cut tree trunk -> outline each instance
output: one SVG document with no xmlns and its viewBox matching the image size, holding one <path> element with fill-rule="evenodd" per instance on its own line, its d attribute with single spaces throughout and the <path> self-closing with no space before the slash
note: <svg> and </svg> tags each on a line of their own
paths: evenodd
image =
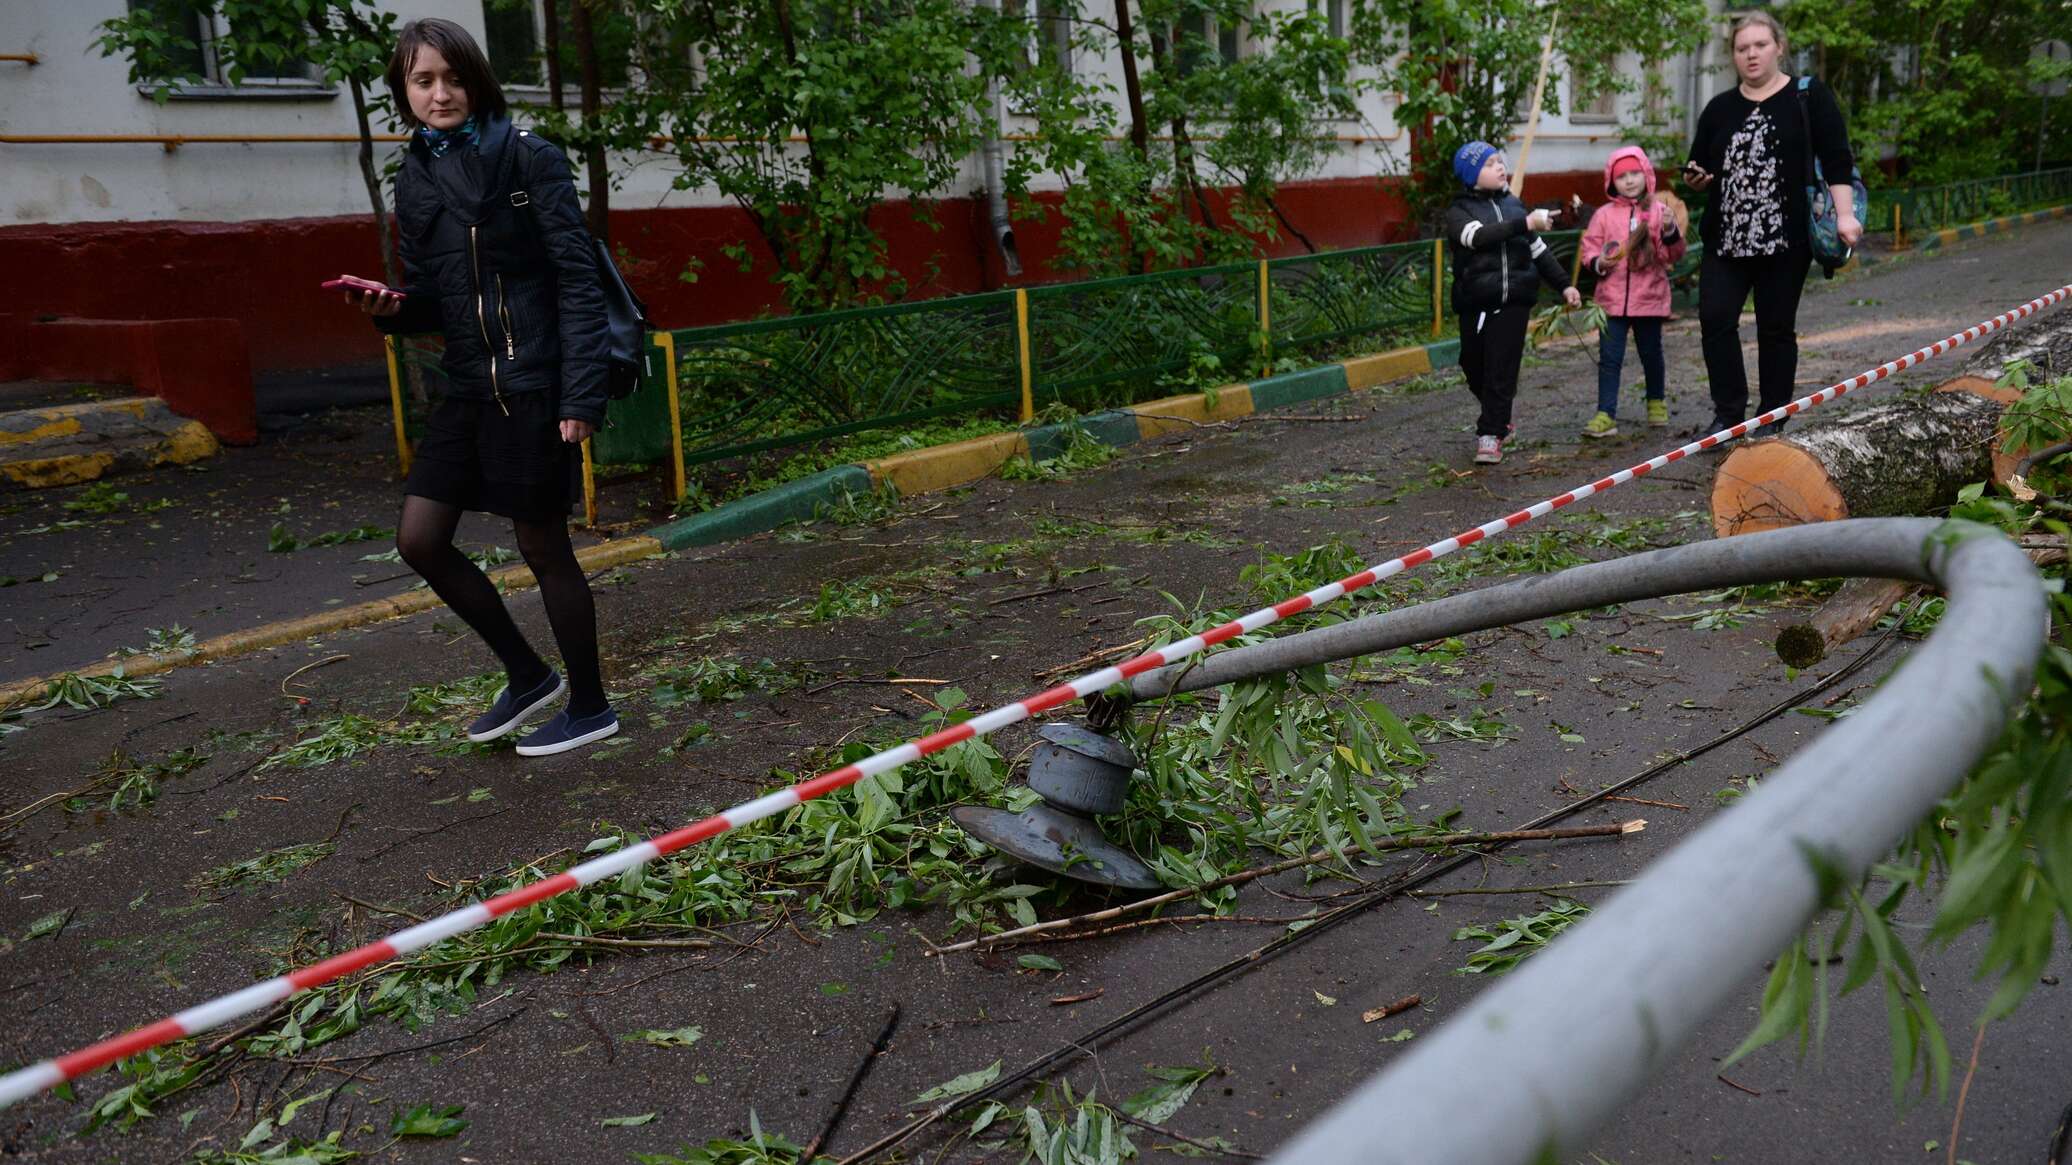
<svg viewBox="0 0 2072 1165">
<path fill-rule="evenodd" d="M 2034 379 L 2049 379 L 2072 374 L 2072 311 L 2058 309 L 2032 322 L 2003 331 L 1988 342 L 1963 370 L 1967 373 L 1991 380 L 1999 379 L 2007 365 L 2019 361 L 2028 361 L 2036 366 L 2038 374 Z"/>
<path fill-rule="evenodd" d="M 1960 488 L 1995 475 L 1994 455 L 2004 404 L 1958 379 L 1941 392 L 1880 404 L 1848 417 L 1773 439 L 1748 442 L 1722 461 L 1711 492 L 1715 532 L 1718 537 L 1851 517 L 1925 514 L 1952 504 Z"/>
<path fill-rule="evenodd" d="M 1851 579 L 1805 622 L 1790 625 L 1781 630 L 1774 645 L 1779 658 L 1790 667 L 1804 669 L 1819 663 L 1839 647 L 1876 625 L 1886 612 L 1918 588 L 1916 582 L 1883 579 Z"/>
</svg>

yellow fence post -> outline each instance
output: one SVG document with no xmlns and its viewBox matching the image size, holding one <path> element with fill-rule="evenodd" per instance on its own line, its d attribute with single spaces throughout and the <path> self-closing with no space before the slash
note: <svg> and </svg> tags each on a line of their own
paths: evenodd
<svg viewBox="0 0 2072 1165">
<path fill-rule="evenodd" d="M 1434 238 L 1433 246 L 1432 336 L 1437 339 L 1443 331 L 1443 307 L 1444 253 L 1443 240 Z"/>
<path fill-rule="evenodd" d="M 654 343 L 665 355 L 665 376 L 676 501 L 681 501 L 688 493 L 680 415 L 679 373 L 673 331 L 654 332 Z"/>
<path fill-rule="evenodd" d="M 1579 284 L 1582 259 L 1581 245 L 1579 237 L 1576 254 L 1572 263 L 1571 278 L 1571 285 Z"/>
<path fill-rule="evenodd" d="M 1895 201 L 1892 208 L 1893 218 L 1894 250 L 1904 249 L 1903 223 L 1901 206 L 1899 202 Z"/>
<path fill-rule="evenodd" d="M 1260 326 L 1263 363 L 1263 375 L 1272 376 L 1272 358 L 1270 300 L 1270 281 L 1268 261 L 1263 258 L 1258 261 L 1258 315 Z"/>
<path fill-rule="evenodd" d="M 1035 413 L 1033 398 L 1033 375 L 1027 289 L 1017 288 L 1015 292 L 1015 301 L 1021 398 L 1021 421 L 1025 424 L 1033 421 Z"/>
<path fill-rule="evenodd" d="M 397 352 L 400 341 L 393 337 L 384 337 L 384 346 L 391 398 L 393 424 L 399 464 L 399 476 L 407 476 L 411 466 L 411 451 L 407 435 L 405 410 Z"/>
</svg>

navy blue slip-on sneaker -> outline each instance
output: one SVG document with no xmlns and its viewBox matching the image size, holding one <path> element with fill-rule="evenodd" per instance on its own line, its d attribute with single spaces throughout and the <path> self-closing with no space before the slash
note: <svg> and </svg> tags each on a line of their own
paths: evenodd
<svg viewBox="0 0 2072 1165">
<path fill-rule="evenodd" d="M 499 738 L 515 730 L 565 691 L 564 681 L 558 673 L 550 671 L 547 677 L 526 692 L 513 694 L 507 686 L 501 690 L 491 709 L 469 726 L 467 736 L 470 741 L 479 743 Z"/>
<path fill-rule="evenodd" d="M 518 754 L 525 756 L 544 756 L 565 752 L 614 735 L 619 729 L 619 720 L 613 710 L 607 709 L 594 715 L 575 717 L 564 709 L 542 727 L 523 738 L 516 747 Z"/>
</svg>

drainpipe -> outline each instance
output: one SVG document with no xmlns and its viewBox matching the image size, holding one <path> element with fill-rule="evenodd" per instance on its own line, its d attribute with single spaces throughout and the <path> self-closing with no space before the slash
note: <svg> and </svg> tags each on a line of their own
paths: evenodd
<svg viewBox="0 0 2072 1165">
<path fill-rule="evenodd" d="M 1022 265 L 1018 255 L 1004 185 L 1004 144 L 1001 138 L 1001 127 L 1005 119 L 1005 102 L 999 78 L 995 75 L 988 80 L 988 120 L 982 153 L 983 171 L 992 237 L 1001 255 L 1006 275 L 1011 278 L 1021 275 Z M 977 0 L 977 6 L 998 13 L 1000 9 L 999 0 Z"/>
</svg>

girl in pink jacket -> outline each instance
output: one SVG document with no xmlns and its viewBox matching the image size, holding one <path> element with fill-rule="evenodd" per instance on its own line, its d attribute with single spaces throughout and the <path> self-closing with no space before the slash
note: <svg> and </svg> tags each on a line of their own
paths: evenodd
<svg viewBox="0 0 2072 1165">
<path fill-rule="evenodd" d="M 1643 149 L 1631 145 L 1612 152 L 1605 167 L 1606 195 L 1612 200 L 1595 213 L 1582 238 L 1581 260 L 1599 276 L 1593 298 L 1607 315 L 1600 337 L 1598 412 L 1581 430 L 1587 439 L 1617 436 L 1616 413 L 1628 331 L 1632 332 L 1644 373 L 1648 425 L 1667 426 L 1662 324 L 1671 314 L 1669 271 L 1688 249 L 1669 207 L 1656 197 L 1656 171 Z"/>
</svg>

